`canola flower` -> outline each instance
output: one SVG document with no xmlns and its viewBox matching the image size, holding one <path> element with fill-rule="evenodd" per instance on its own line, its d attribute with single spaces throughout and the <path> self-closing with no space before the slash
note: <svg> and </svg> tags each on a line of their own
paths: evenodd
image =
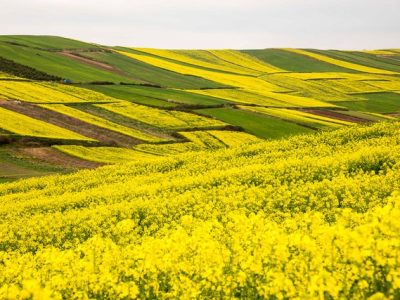
<svg viewBox="0 0 400 300">
<path fill-rule="evenodd" d="M 237 298 L 308 299 L 399 299 L 400 292 L 400 125 L 397 121 L 364 126 L 357 126 L 314 135 L 298 136 L 285 140 L 258 143 L 220 150 L 184 154 L 149 162 L 129 163 L 70 174 L 36 178 L 0 185 L 0 299 L 134 299 L 138 298 L 181 299 Z"/>
</svg>

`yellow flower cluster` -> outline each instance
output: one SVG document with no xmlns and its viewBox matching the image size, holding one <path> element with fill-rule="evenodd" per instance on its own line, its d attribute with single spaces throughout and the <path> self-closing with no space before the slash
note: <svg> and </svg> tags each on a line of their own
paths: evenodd
<svg viewBox="0 0 400 300">
<path fill-rule="evenodd" d="M 351 127 L 324 133 L 207 152 L 190 153 L 149 162 L 140 162 L 83 171 L 74 174 L 36 178 L 0 185 L 0 299 L 89 299 L 179 298 L 186 299 L 212 298 L 327 299 L 398 299 L 400 294 L 400 126 L 397 121 L 366 126 Z"/>
</svg>

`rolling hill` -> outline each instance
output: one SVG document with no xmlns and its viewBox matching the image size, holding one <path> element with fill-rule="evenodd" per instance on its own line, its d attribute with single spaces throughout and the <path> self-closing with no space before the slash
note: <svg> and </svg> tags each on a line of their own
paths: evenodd
<svg viewBox="0 0 400 300">
<path fill-rule="evenodd" d="M 289 136 L 396 118 L 400 110 L 400 53 L 396 50 L 356 51 L 343 51 L 303 49 L 226 50 L 168 50 L 103 46 L 55 36 L 0 36 L 0 108 L 2 113 L 1 132 L 2 170 L 1 180 L 6 181 L 63 170 L 67 172 L 78 169 L 119 162 L 152 159 L 186 152 L 229 147 L 259 140 L 284 138 Z"/>
</svg>

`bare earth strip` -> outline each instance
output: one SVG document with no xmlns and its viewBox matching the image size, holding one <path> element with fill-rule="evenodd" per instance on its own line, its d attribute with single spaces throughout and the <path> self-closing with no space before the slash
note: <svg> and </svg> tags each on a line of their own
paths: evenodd
<svg viewBox="0 0 400 300">
<path fill-rule="evenodd" d="M 41 120 L 46 122 L 78 133 L 84 136 L 97 140 L 104 146 L 118 146 L 129 147 L 143 142 L 134 138 L 103 128 L 101 128 L 74 118 L 38 106 L 34 104 L 23 102 L 0 100 L 0 107 L 1 107 L 20 113 L 33 118 Z"/>
<path fill-rule="evenodd" d="M 334 111 L 325 109 L 301 109 L 301 111 L 303 111 L 317 115 L 318 115 L 344 121 L 356 123 L 367 123 L 371 121 L 364 119 L 339 113 L 339 112 Z"/>
<path fill-rule="evenodd" d="M 79 55 L 66 51 L 61 51 L 63 52 L 58 52 L 58 54 L 83 63 L 97 68 L 103 70 L 108 71 L 121 76 L 134 80 L 138 82 L 147 83 L 147 82 L 131 76 L 120 69 L 114 66 L 101 62 Z"/>
<path fill-rule="evenodd" d="M 50 147 L 39 147 L 37 148 L 25 148 L 19 149 L 20 152 L 33 158 L 44 162 L 49 163 L 66 168 L 78 169 L 87 168 L 95 168 L 100 166 L 104 164 L 83 160 L 82 159 L 65 154 L 58 150 Z"/>
</svg>

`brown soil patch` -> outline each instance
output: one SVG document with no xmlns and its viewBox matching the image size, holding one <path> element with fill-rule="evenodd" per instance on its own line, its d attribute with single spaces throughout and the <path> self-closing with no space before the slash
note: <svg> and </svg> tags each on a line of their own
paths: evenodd
<svg viewBox="0 0 400 300">
<path fill-rule="evenodd" d="M 56 149 L 49 147 L 40 147 L 36 148 L 23 148 L 19 150 L 24 154 L 41 161 L 65 168 L 78 169 L 86 168 L 86 169 L 99 167 L 104 164 L 83 160 L 73 156 L 68 155 Z"/>
<path fill-rule="evenodd" d="M 0 106 L 5 108 L 25 115 L 75 132 L 82 135 L 96 140 L 100 142 L 100 145 L 107 146 L 115 146 L 130 147 L 137 144 L 142 143 L 142 141 L 123 134 L 99 127 L 57 112 L 52 111 L 34 104 L 25 102 L 0 100 Z"/>
<path fill-rule="evenodd" d="M 122 76 L 140 83 L 149 83 L 149 82 L 141 80 L 132 76 L 131 76 L 120 69 L 116 67 L 103 62 L 100 62 L 96 60 L 74 53 L 67 51 L 61 51 L 63 52 L 58 52 L 58 54 L 69 58 L 86 64 L 97 68 L 103 70 L 111 72 L 118 75 Z"/>
<path fill-rule="evenodd" d="M 343 121 L 351 122 L 356 123 L 366 123 L 371 122 L 368 120 L 340 113 L 339 112 L 325 109 L 299 109 L 299 110 L 318 115 L 326 117 Z"/>
<path fill-rule="evenodd" d="M 74 53 L 66 51 L 61 51 L 63 52 L 59 52 L 60 55 L 76 60 L 95 67 L 109 71 L 118 71 L 123 73 L 122 71 L 112 66 L 105 63 L 100 62 L 89 58 L 74 54 Z"/>
</svg>

